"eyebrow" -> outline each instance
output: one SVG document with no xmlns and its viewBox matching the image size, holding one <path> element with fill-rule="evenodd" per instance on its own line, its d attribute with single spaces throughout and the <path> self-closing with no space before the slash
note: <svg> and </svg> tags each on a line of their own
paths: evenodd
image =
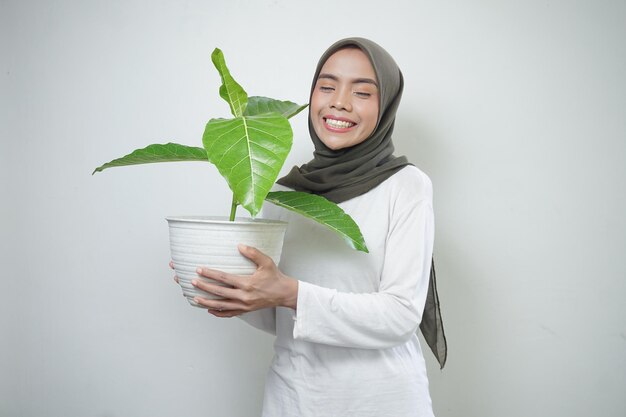
<svg viewBox="0 0 626 417">
<path fill-rule="evenodd" d="M 353 84 L 362 83 L 372 84 L 378 88 L 378 85 L 375 80 L 368 78 L 357 78 L 353 80 L 352 81 Z M 330 79 L 335 81 L 339 81 L 338 77 L 332 74 L 326 73 L 320 73 L 318 77 L 318 81 L 320 79 Z"/>
</svg>

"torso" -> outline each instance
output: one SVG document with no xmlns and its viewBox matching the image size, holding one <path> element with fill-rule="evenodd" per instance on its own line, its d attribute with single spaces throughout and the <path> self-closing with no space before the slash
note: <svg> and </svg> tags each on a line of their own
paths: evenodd
<svg viewBox="0 0 626 417">
<path fill-rule="evenodd" d="M 341 347 L 298 340 L 294 339 L 294 311 L 286 308 L 276 308 L 276 355 L 267 379 L 264 416 L 359 416 L 432 416 L 432 412 L 425 366 L 419 342 L 415 333 L 407 343 L 385 349 L 365 349 Z M 423 193 L 430 193 L 430 180 L 418 169 L 409 165 L 366 194 L 341 203 L 340 207 L 354 218 L 361 229 L 369 250 L 369 254 L 353 250 L 337 235 L 311 220 L 277 207 L 265 208 L 265 216 L 289 222 L 280 265 L 282 272 L 298 280 L 348 293 L 369 294 L 379 290 L 386 254 L 387 242 L 394 216 L 400 212 L 407 201 L 417 198 L 433 198 L 429 195 L 420 195 L 420 182 L 425 183 Z"/>
</svg>

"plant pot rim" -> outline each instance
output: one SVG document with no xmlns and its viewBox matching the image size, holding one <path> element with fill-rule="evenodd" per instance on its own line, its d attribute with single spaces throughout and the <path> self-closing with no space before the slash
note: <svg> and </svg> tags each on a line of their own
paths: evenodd
<svg viewBox="0 0 626 417">
<path fill-rule="evenodd" d="M 245 218 L 237 217 L 234 221 L 230 221 L 228 217 L 224 216 L 189 215 L 184 215 L 182 216 L 169 216 L 165 218 L 169 222 L 203 223 L 212 224 L 228 224 L 232 225 L 237 224 L 243 224 L 247 225 L 254 224 L 277 224 L 275 225 L 285 224 L 286 222 L 278 220 L 259 218 L 251 219 L 253 218 Z"/>
</svg>

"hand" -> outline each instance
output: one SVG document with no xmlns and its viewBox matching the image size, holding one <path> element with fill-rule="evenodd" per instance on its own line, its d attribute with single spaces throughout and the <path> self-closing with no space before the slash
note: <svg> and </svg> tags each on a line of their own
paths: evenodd
<svg viewBox="0 0 626 417">
<path fill-rule="evenodd" d="M 221 299 L 207 299 L 199 297 L 194 298 L 197 303 L 208 308 L 210 313 L 218 317 L 233 317 L 248 312 L 268 307 L 283 306 L 296 309 L 297 301 L 298 281 L 283 274 L 278 268 L 271 258 L 267 256 L 257 249 L 239 244 L 238 248 L 241 254 L 252 261 L 257 265 L 256 271 L 250 276 L 239 276 L 203 267 L 197 269 L 198 274 L 227 285 L 223 286 L 204 282 L 200 280 L 193 280 L 192 285 L 208 293 L 221 297 Z"/>
<path fill-rule="evenodd" d="M 173 278 L 175 282 L 179 284 L 179 279 L 177 275 L 173 275 L 175 276 Z M 170 268 L 174 270 L 174 266 L 173 261 L 170 261 L 169 264 Z"/>
</svg>

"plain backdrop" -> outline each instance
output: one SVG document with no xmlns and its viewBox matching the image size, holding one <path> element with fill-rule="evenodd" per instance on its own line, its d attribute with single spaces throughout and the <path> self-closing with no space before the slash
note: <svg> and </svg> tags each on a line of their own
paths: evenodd
<svg viewBox="0 0 626 417">
<path fill-rule="evenodd" d="M 119 168 L 90 176 L 95 166 L 149 144 L 173 141 L 198 147 L 207 119 L 228 116 L 228 105 L 218 97 L 219 78 L 209 59 L 213 47 L 221 47 L 234 76 L 251 93 L 306 103 L 316 59 L 333 41 L 346 36 L 367 36 L 384 46 L 396 59 L 407 81 L 394 135 L 397 150 L 429 174 L 434 184 L 437 228 L 435 253 L 443 313 L 450 348 L 448 365 L 440 372 L 430 352 L 426 352 L 434 409 L 438 417 L 626 416 L 626 117 L 626 3 L 622 1 L 392 1 L 240 1 L 66 1 L 0 0 L 0 122 L 1 145 L 0 417 L 259 416 L 265 374 L 272 355 L 272 338 L 235 319 L 219 320 L 187 304 L 171 277 L 166 216 L 180 214 L 228 215 L 230 194 L 215 169 L 204 163 L 185 163 Z M 305 113 L 294 118 L 295 146 L 282 172 L 311 158 Z"/>
</svg>

